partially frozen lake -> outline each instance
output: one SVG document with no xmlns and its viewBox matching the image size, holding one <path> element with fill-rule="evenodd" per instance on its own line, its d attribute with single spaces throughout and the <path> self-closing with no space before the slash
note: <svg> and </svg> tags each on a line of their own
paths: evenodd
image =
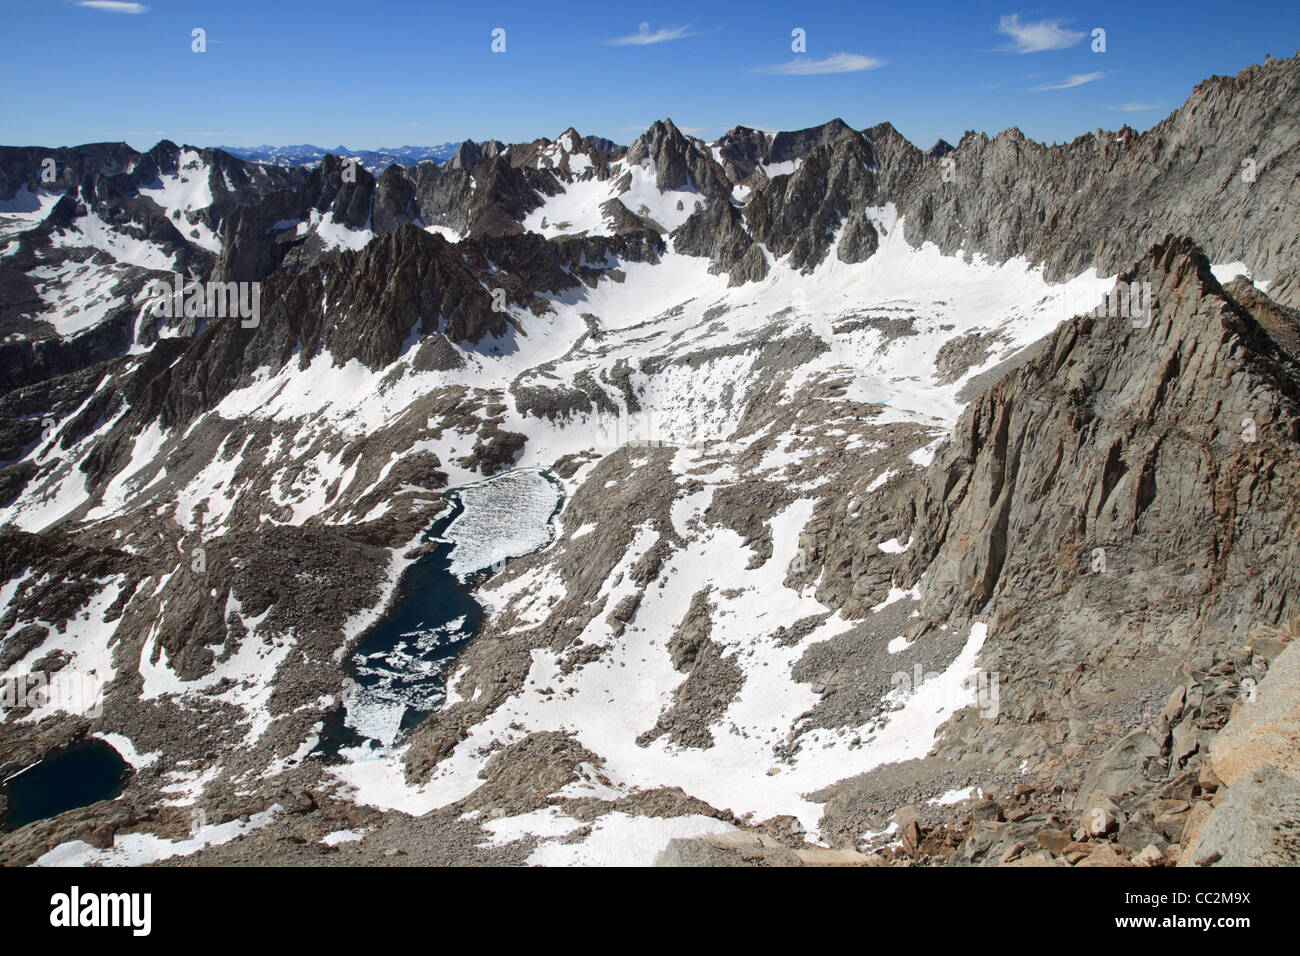
<svg viewBox="0 0 1300 956">
<path fill-rule="evenodd" d="M 461 649 L 478 633 L 483 613 L 470 590 L 481 572 L 502 568 L 507 560 L 535 552 L 549 544 L 554 535 L 554 521 L 563 499 L 560 484 L 539 470 L 519 470 L 447 491 L 451 511 L 436 522 L 424 538 L 437 545 L 407 570 L 390 611 L 360 642 L 351 655 L 351 679 L 346 690 L 342 720 L 325 734 L 320 750 L 353 759 L 367 759 L 391 745 L 441 705 L 446 695 L 445 673 Z"/>
</svg>

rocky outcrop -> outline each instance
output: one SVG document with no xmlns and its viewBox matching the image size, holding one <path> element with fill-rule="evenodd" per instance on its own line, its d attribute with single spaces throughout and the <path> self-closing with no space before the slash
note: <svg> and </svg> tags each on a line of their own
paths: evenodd
<svg viewBox="0 0 1300 956">
<path fill-rule="evenodd" d="M 630 165 L 654 164 L 656 186 L 661 190 L 693 189 L 709 201 L 730 197 L 732 187 L 724 172 L 703 144 L 682 134 L 670 119 L 656 122 L 629 147 L 624 159 Z"/>
<path fill-rule="evenodd" d="M 745 127 L 735 127 L 723 135 L 717 142 L 719 162 L 731 180 L 736 183 L 746 182 L 759 167 L 801 161 L 818 146 L 830 146 L 846 132 L 851 132 L 850 126 L 837 118 L 827 123 L 796 131 L 781 131 L 774 134 L 762 132 Z"/>
<path fill-rule="evenodd" d="M 1206 762 L 1209 771 L 1224 785 L 1232 786 L 1260 765 L 1268 764 L 1300 780 L 1300 644 L 1291 644 L 1272 661 L 1266 677 L 1256 686 L 1253 681 L 1240 696 L 1240 705 L 1233 716 L 1213 740 Z M 1300 618 L 1279 633 L 1290 639 L 1300 635 Z M 1253 637 L 1268 639 L 1266 631 Z M 1264 640 L 1255 645 L 1263 651 Z"/>
<path fill-rule="evenodd" d="M 1200 866 L 1300 866 L 1300 779 L 1265 764 L 1228 789 L 1223 798 L 1208 816 L 1190 853 L 1189 864 Z"/>
<path fill-rule="evenodd" d="M 612 175 L 611 164 L 624 155 L 626 150 L 610 141 L 597 137 L 583 136 L 571 127 L 553 141 L 543 138 L 528 144 L 512 145 L 507 154 L 511 166 L 549 170 L 566 183 L 587 179 L 606 180 Z"/>
<path fill-rule="evenodd" d="M 1148 282 L 1157 303 L 1148 327 L 1144 319 L 1080 317 L 1058 328 L 1035 359 L 994 386 L 968 409 L 950 441 L 937 454 L 926 486 L 913 503 L 915 546 L 904 560 L 903 576 L 913 580 L 938 556 L 944 559 L 925 583 L 927 599 L 973 611 L 985 610 L 994 598 L 1057 592 L 1082 572 L 1123 590 L 1168 568 L 1205 586 L 1243 582 L 1248 570 L 1267 558 L 1281 573 L 1267 598 L 1251 587 L 1229 604 L 1220 606 L 1200 625 L 1243 637 L 1257 622 L 1275 623 L 1296 583 L 1278 560 L 1293 546 L 1296 516 L 1287 500 L 1295 481 L 1293 452 L 1300 437 L 1300 367 L 1213 277 L 1204 256 L 1187 240 L 1166 240 L 1120 280 Z"/>
<path fill-rule="evenodd" d="M 717 142 L 718 149 L 717 154 L 718 160 L 728 178 L 733 182 L 739 183 L 749 178 L 758 166 L 764 162 L 770 148 L 770 134 L 742 126 L 738 126 L 726 132 Z"/>
<path fill-rule="evenodd" d="M 753 237 L 777 257 L 789 255 L 789 266 L 807 272 L 823 260 L 840 226 L 851 212 L 872 201 L 875 194 L 875 157 L 870 144 L 861 134 L 847 131 L 832 143 L 813 148 L 794 173 L 777 177 L 750 197 L 745 206 L 745 220 Z M 874 231 L 870 225 L 855 221 L 850 247 L 841 258 L 854 262 L 869 246 L 874 252 Z"/>
<path fill-rule="evenodd" d="M 672 233 L 674 251 L 689 255 L 707 257 L 711 260 L 710 273 L 730 272 L 730 285 L 739 285 L 746 281 L 762 278 L 767 269 L 755 276 L 753 268 L 737 269 L 754 244 L 743 228 L 741 213 L 728 199 L 717 199 L 693 213 L 685 223 Z"/>
<path fill-rule="evenodd" d="M 1049 279 L 1060 280 L 1094 267 L 1103 276 L 1117 272 L 1169 232 L 1192 237 L 1214 262 L 1246 261 L 1255 268 L 1257 278 L 1270 280 L 1269 295 L 1284 305 L 1300 306 L 1296 261 L 1300 261 L 1300 231 L 1293 212 L 1300 204 L 1300 121 L 1291 105 L 1300 97 L 1300 57 L 1252 66 L 1233 77 L 1214 77 L 1199 84 L 1180 108 L 1144 134 L 1125 127 L 1115 132 L 1099 130 L 1062 145 L 1046 147 L 1011 129 L 992 137 L 972 132 L 944 156 L 924 156 L 915 176 L 882 183 L 881 198 L 894 202 L 905 216 L 908 242 L 934 241 L 945 252 L 983 253 L 997 262 L 1019 255 L 1045 266 Z M 882 148 L 882 166 L 891 172 L 895 163 Z"/>
</svg>

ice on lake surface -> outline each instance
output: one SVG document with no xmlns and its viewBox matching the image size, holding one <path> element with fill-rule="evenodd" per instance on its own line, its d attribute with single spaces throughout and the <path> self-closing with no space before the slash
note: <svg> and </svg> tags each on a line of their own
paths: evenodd
<svg viewBox="0 0 1300 956">
<path fill-rule="evenodd" d="M 451 522 L 443 537 L 453 544 L 449 569 L 458 579 L 465 580 L 499 562 L 534 552 L 548 544 L 553 536 L 552 518 L 561 499 L 561 491 L 558 485 L 538 470 L 518 470 L 453 491 L 465 510 Z"/>
</svg>

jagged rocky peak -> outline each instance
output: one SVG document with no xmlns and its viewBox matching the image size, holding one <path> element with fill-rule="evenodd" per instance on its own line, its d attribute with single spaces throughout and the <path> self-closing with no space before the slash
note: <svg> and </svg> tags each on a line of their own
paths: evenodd
<svg viewBox="0 0 1300 956">
<path fill-rule="evenodd" d="M 401 167 L 391 164 L 380 176 L 376 183 L 370 214 L 370 227 L 377 235 L 392 231 L 403 224 L 411 222 L 416 211 L 416 200 L 414 186 Z"/>
<path fill-rule="evenodd" d="M 955 147 L 941 138 L 926 152 L 929 157 L 940 158 L 954 151 Z"/>
<path fill-rule="evenodd" d="M 0 201 L 11 200 L 24 188 L 29 193 L 82 191 L 87 197 L 94 197 L 97 185 L 101 192 L 128 192 L 153 178 L 156 171 L 149 154 L 140 153 L 125 143 L 101 143 L 74 147 L 0 147 Z M 54 160 L 54 182 L 48 181 L 48 160 Z M 105 189 L 109 182 L 120 184 L 113 190 Z"/>
<path fill-rule="evenodd" d="M 765 162 L 769 164 L 781 164 L 803 159 L 814 149 L 820 146 L 832 145 L 845 136 L 860 136 L 840 119 L 836 118 L 828 122 L 817 126 L 795 131 L 781 131 L 773 136 Z"/>
<path fill-rule="evenodd" d="M 754 192 L 744 208 L 750 234 L 776 256 L 790 255 L 789 265 L 808 272 L 823 260 L 841 224 L 848 223 L 837 254 L 842 261 L 855 262 L 868 258 L 877 248 L 877 233 L 868 218 L 868 208 L 876 204 L 875 154 L 868 140 L 861 134 L 845 128 L 835 140 L 814 145 L 794 171 L 777 177 Z"/>
<path fill-rule="evenodd" d="M 777 258 L 791 252 L 789 266 L 806 271 L 821 263 L 838 233 L 837 259 L 848 263 L 865 261 L 878 249 L 878 235 L 869 215 L 877 194 L 875 171 L 880 164 L 869 138 L 835 119 L 819 126 L 769 137 L 761 132 L 738 127 L 719 140 L 718 154 L 732 174 L 745 173 L 746 184 L 754 190 L 746 199 L 744 216 L 729 207 L 732 199 L 717 199 L 698 211 L 674 233 L 674 249 L 685 254 L 709 256 L 713 272 L 729 272 L 732 285 L 763 278 L 769 268 L 761 244 Z"/>
<path fill-rule="evenodd" d="M 660 191 L 692 188 L 708 199 L 724 198 L 730 195 L 731 187 L 722 168 L 714 159 L 709 149 L 698 139 L 684 135 L 669 118 L 656 122 L 629 147 L 625 158 L 629 165 L 653 164 L 656 175 L 656 186 Z"/>
<path fill-rule="evenodd" d="M 771 143 L 771 136 L 764 132 L 742 126 L 737 126 L 727 131 L 715 144 L 717 157 L 730 181 L 738 183 L 746 180 L 767 157 Z"/>
<path fill-rule="evenodd" d="M 625 150 L 610 141 L 598 137 L 582 136 L 574 127 L 569 127 L 554 140 L 542 138 L 529 143 L 510 146 L 507 154 L 512 166 L 549 171 L 566 183 L 579 179 L 607 179 L 610 174 L 609 165 L 622 155 Z"/>
<path fill-rule="evenodd" d="M 603 137 L 589 135 L 583 138 L 583 142 L 592 150 L 604 153 L 614 158 L 621 158 L 626 152 L 627 148 Z"/>
<path fill-rule="evenodd" d="M 312 205 L 319 212 L 332 212 L 335 221 L 355 229 L 363 228 L 369 223 L 371 202 L 374 193 L 376 178 L 360 164 L 353 163 L 329 153 L 322 162 L 309 186 L 318 186 L 319 190 Z"/>
<path fill-rule="evenodd" d="M 1062 281 L 1092 268 L 1113 275 L 1170 232 L 1194 237 L 1214 262 L 1249 261 L 1259 277 L 1270 282 L 1270 295 L 1287 305 L 1300 304 L 1300 237 L 1292 211 L 1300 205 L 1300 144 L 1300 123 L 1286 105 L 1300 95 L 1300 56 L 1249 69 L 1236 79 L 1204 82 L 1187 102 L 1146 133 L 1102 131 L 1053 147 L 1027 139 L 1015 127 L 993 137 L 968 131 L 952 154 L 946 176 L 937 160 L 911 166 L 904 152 L 880 143 L 882 192 L 905 216 L 906 237 L 912 245 L 931 240 L 945 253 L 980 253 L 999 263 L 1018 255 L 1044 266 L 1049 280 Z M 900 159 L 912 172 L 900 176 Z"/>
<path fill-rule="evenodd" d="M 233 389 L 248 384 L 259 369 L 280 370 L 296 357 L 303 368 L 322 350 L 340 364 L 356 359 L 371 369 L 383 369 L 397 359 L 415 331 L 425 337 L 439 334 L 454 342 L 472 342 L 507 331 L 507 314 L 493 309 L 486 277 L 489 265 L 483 258 L 471 267 L 462 251 L 442 238 L 407 223 L 369 242 L 363 249 L 320 258 L 318 267 L 292 275 L 278 275 L 263 284 L 260 323 L 250 331 L 233 321 L 208 324 L 173 367 L 169 366 L 130 425 L 139 429 L 156 416 L 169 427 L 192 421 Z M 497 252 L 497 260 L 512 262 L 509 271 L 490 280 L 507 290 L 509 302 L 532 297 L 527 268 L 513 266 L 518 253 Z M 552 272 L 542 281 L 562 285 Z"/>
<path fill-rule="evenodd" d="M 457 150 L 454 156 L 442 167 L 463 170 L 468 172 L 472 171 L 482 162 L 500 156 L 506 152 L 506 146 L 497 140 L 489 140 L 479 143 L 466 139 Z"/>
<path fill-rule="evenodd" d="M 845 135 L 858 135 L 842 120 L 837 118 L 822 124 L 795 131 L 783 131 L 771 134 L 741 126 L 729 130 L 715 145 L 717 157 L 730 179 L 736 183 L 747 182 L 756 170 L 763 169 L 763 180 L 791 172 L 812 150 L 819 146 L 832 144 Z"/>
<path fill-rule="evenodd" d="M 585 140 L 574 127 L 571 126 L 557 137 L 556 144 L 567 152 L 572 153 L 581 151 L 585 144 Z"/>
</svg>

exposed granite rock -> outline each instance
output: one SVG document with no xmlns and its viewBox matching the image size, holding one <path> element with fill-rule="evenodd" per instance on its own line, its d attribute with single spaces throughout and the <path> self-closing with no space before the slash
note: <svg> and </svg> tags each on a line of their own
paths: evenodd
<svg viewBox="0 0 1300 956">
<path fill-rule="evenodd" d="M 700 141 L 684 136 L 670 118 L 653 123 L 628 149 L 625 158 L 629 165 L 642 165 L 649 161 L 654 165 L 656 186 L 662 191 L 689 188 L 699 193 L 708 201 L 728 198 L 731 193 L 731 185 L 722 169 L 713 158 L 708 149 Z"/>
<path fill-rule="evenodd" d="M 1192 236 L 1213 262 L 1247 260 L 1257 271 L 1257 278 L 1271 280 L 1270 298 L 1293 307 L 1300 306 L 1296 261 L 1300 260 L 1300 232 L 1292 211 L 1300 205 L 1300 121 L 1290 107 L 1300 95 L 1300 57 L 1251 66 L 1232 77 L 1217 76 L 1200 83 L 1180 108 L 1144 134 L 1128 128 L 1083 135 L 1067 144 L 1049 147 L 1027 139 L 1015 128 L 993 137 L 968 132 L 953 151 L 936 157 L 869 132 L 882 157 L 881 199 L 895 202 L 904 216 L 908 242 L 934 241 L 944 252 L 982 253 L 999 262 L 1018 255 L 1045 265 L 1049 279 L 1059 280 L 1095 267 L 1103 275 L 1116 273 L 1169 233 Z M 1253 212 L 1241 220 L 1243 205 Z"/>
<path fill-rule="evenodd" d="M 743 271 L 738 274 L 733 269 L 743 260 L 754 244 L 743 228 L 740 211 L 725 199 L 717 199 L 693 213 L 684 224 L 672 233 L 674 251 L 693 256 L 706 256 L 711 260 L 710 273 L 731 272 L 734 285 L 746 281 Z"/>
<path fill-rule="evenodd" d="M 1191 851 L 1191 864 L 1201 866 L 1300 866 L 1300 780 L 1265 764 L 1227 789 L 1225 797 L 1208 816 Z"/>
<path fill-rule="evenodd" d="M 855 207 L 872 203 L 876 190 L 874 172 L 876 160 L 870 143 L 860 133 L 845 131 L 832 143 L 815 146 L 794 173 L 777 177 L 750 197 L 745 206 L 745 218 L 752 235 L 777 257 L 788 255 L 790 267 L 808 272 L 823 260 L 837 230 Z M 860 222 L 855 229 L 850 256 L 862 254 L 871 244 Z"/>
</svg>

